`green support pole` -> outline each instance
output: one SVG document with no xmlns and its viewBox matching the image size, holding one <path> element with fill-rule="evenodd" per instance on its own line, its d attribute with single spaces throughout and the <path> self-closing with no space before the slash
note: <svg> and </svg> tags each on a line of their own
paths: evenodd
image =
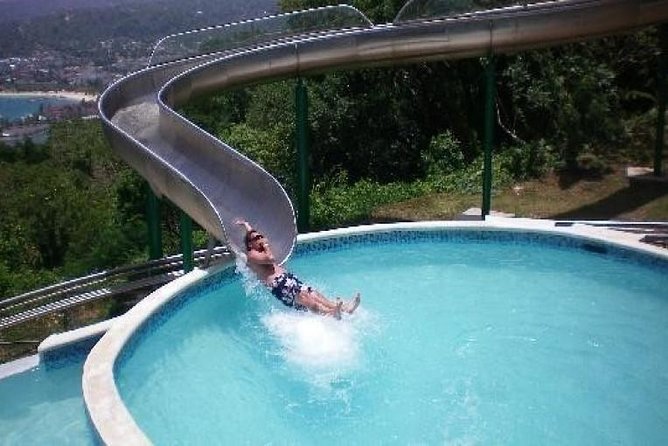
<svg viewBox="0 0 668 446">
<path fill-rule="evenodd" d="M 297 196 L 298 203 L 297 210 L 297 226 L 299 232 L 308 232 L 309 228 L 310 211 L 309 194 L 310 190 L 309 159 L 308 118 L 308 104 L 307 89 L 302 78 L 298 78 L 295 90 L 296 114 L 296 132 L 298 185 Z"/>
<path fill-rule="evenodd" d="M 668 69 L 668 25 L 661 25 L 659 28 L 659 42 L 661 52 L 658 57 L 657 76 L 657 122 L 654 161 L 654 175 L 658 177 L 663 175 L 663 171 L 662 161 L 663 159 L 664 137 L 666 104 L 666 97 L 667 93 L 666 76 Z"/>
<path fill-rule="evenodd" d="M 147 187 L 147 223 L 149 247 L 149 255 L 150 259 L 158 259 L 163 257 L 160 218 L 160 200 L 154 193 L 150 187 Z"/>
<path fill-rule="evenodd" d="M 492 151 L 494 131 L 494 124 L 495 112 L 494 108 L 495 88 L 495 59 L 493 55 L 489 54 L 486 61 L 485 72 L 485 97 L 484 120 L 484 155 L 483 178 L 483 196 L 482 201 L 481 216 L 483 220 L 490 213 L 491 205 L 492 169 Z"/>
<path fill-rule="evenodd" d="M 185 273 L 192 271 L 194 266 L 192 239 L 193 232 L 192 227 L 192 219 L 184 212 L 180 210 L 180 227 L 181 245 L 183 256 L 183 269 Z"/>
</svg>

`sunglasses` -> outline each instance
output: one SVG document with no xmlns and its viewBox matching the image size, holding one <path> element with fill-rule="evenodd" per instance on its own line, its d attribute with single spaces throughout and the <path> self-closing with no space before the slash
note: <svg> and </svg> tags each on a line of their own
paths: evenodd
<svg viewBox="0 0 668 446">
<path fill-rule="evenodd" d="M 256 241 L 261 239 L 265 237 L 261 234 L 256 234 L 249 239 L 252 241 Z"/>
</svg>

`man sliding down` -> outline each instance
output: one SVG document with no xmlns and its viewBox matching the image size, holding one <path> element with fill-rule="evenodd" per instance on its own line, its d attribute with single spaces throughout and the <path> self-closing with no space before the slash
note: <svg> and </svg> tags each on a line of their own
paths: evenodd
<svg viewBox="0 0 668 446">
<path fill-rule="evenodd" d="M 283 267 L 276 263 L 267 239 L 246 221 L 239 218 L 235 223 L 244 227 L 246 231 L 245 240 L 247 255 L 247 263 L 249 267 L 266 286 L 271 290 L 272 294 L 287 306 L 303 311 L 308 310 L 318 313 L 332 316 L 341 319 L 341 311 L 351 314 L 358 308 L 361 298 L 358 292 L 355 297 L 345 304 L 338 297 L 334 303 L 312 287 L 304 284 L 291 273 L 287 272 Z"/>
</svg>

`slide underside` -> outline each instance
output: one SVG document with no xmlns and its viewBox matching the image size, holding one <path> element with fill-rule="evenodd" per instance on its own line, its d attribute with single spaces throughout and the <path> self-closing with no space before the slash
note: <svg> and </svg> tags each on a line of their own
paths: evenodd
<svg viewBox="0 0 668 446">
<path fill-rule="evenodd" d="M 297 235 L 294 209 L 283 187 L 260 166 L 225 143 L 190 122 L 174 110 L 195 97 L 249 84 L 341 69 L 483 56 L 493 53 L 505 53 L 550 46 L 628 31 L 668 20 L 668 0 L 560 0 L 472 13 L 444 19 L 329 31 L 287 38 L 261 46 L 183 60 L 152 67 L 133 73 L 111 85 L 100 98 L 99 109 L 105 132 L 115 151 L 147 180 L 156 194 L 173 202 L 216 239 L 233 247 L 240 246 L 243 234 L 233 223 L 237 217 L 245 217 L 269 236 L 277 260 L 284 261 L 292 251 Z"/>
</svg>

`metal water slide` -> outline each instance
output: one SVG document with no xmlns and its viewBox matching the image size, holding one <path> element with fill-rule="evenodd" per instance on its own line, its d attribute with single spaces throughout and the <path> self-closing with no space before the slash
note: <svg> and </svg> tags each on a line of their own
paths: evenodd
<svg viewBox="0 0 668 446">
<path fill-rule="evenodd" d="M 424 14 L 435 0 L 415 0 L 416 8 L 407 5 L 392 24 L 373 25 L 365 19 L 353 23 L 333 20 L 333 29 L 308 29 L 296 34 L 269 33 L 265 41 L 258 40 L 203 56 L 195 56 L 158 64 L 131 74 L 110 86 L 100 97 L 99 110 L 105 132 L 114 150 L 147 180 L 156 194 L 173 202 L 216 239 L 232 246 L 242 246 L 242 233 L 233 223 L 237 217 L 245 217 L 268 235 L 277 258 L 283 262 L 292 252 L 297 232 L 293 205 L 281 185 L 260 166 L 186 119 L 176 110 L 194 98 L 245 85 L 343 69 L 484 56 L 550 46 L 629 31 L 668 20 L 668 0 L 564 0 L 535 3 L 520 2 L 508 7 L 470 12 L 452 11 L 435 18 Z M 316 10 L 282 15 L 267 20 L 299 20 Z M 352 8 L 340 5 L 348 15 Z M 251 21 L 256 28 L 260 22 Z"/>
</svg>

